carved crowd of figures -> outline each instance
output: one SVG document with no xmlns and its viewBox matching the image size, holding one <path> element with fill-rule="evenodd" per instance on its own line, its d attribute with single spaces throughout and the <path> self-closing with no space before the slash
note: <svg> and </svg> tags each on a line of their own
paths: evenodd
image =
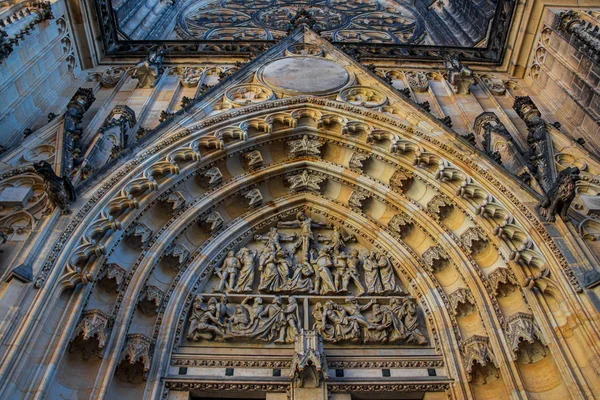
<svg viewBox="0 0 600 400">
<path fill-rule="evenodd" d="M 237 252 L 230 251 L 220 267 L 215 270 L 219 282 L 213 291 L 223 293 L 252 293 L 256 281 L 259 293 L 286 294 L 311 294 L 320 295 L 343 294 L 369 295 L 402 294 L 392 263 L 386 255 L 373 251 L 362 255 L 355 248 L 348 255 L 344 250 L 347 241 L 354 240 L 354 236 L 344 236 L 340 229 L 316 222 L 302 214 L 296 221 L 279 222 L 279 227 L 300 228 L 300 234 L 281 232 L 274 226 L 265 234 L 255 236 L 255 240 L 262 243 L 262 248 L 255 250 L 244 247 Z M 330 234 L 313 235 L 313 227 L 333 230 Z M 292 242 L 293 250 L 287 250 L 282 246 L 282 242 Z M 312 245 L 317 241 L 323 244 L 318 250 Z M 301 253 L 299 258 L 294 255 L 297 249 Z"/>
<path fill-rule="evenodd" d="M 219 300 L 215 297 L 211 297 L 206 303 L 203 296 L 197 296 L 194 302 L 187 335 L 188 339 L 193 341 L 204 340 L 218 340 L 253 339 L 267 342 L 282 343 L 292 343 L 300 330 L 300 313 L 297 299 L 293 296 L 288 298 L 287 304 L 283 306 L 281 297 L 275 297 L 270 304 L 265 305 L 260 297 L 247 297 L 239 304 L 229 306 L 228 297 L 224 296 Z"/>
<path fill-rule="evenodd" d="M 342 342 L 365 343 L 396 343 L 422 345 L 426 344 L 427 340 L 420 327 L 417 315 L 417 306 L 411 298 L 391 298 L 389 305 L 382 305 L 373 299 L 365 304 L 360 304 L 355 297 L 349 297 L 344 304 L 339 304 L 329 300 L 324 303 L 318 302 L 314 307 L 312 313 L 314 320 L 313 328 L 320 333 L 324 341 L 333 343 Z M 370 309 L 370 314 L 365 313 Z"/>
</svg>

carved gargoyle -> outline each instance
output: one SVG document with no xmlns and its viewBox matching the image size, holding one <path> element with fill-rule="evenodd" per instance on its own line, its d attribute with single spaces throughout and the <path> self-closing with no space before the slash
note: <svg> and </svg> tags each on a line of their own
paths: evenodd
<svg viewBox="0 0 600 400">
<path fill-rule="evenodd" d="M 59 177 L 54 171 L 51 165 L 47 162 L 42 160 L 33 164 L 33 166 L 37 174 L 41 176 L 44 182 L 44 189 L 52 206 L 50 211 L 56 207 L 60 208 L 62 214 L 67 214 L 70 212 L 67 204 L 74 202 L 76 199 L 76 195 L 74 187 L 69 178 L 65 176 Z"/>
<path fill-rule="evenodd" d="M 555 215 L 558 214 L 564 221 L 568 221 L 567 213 L 576 193 L 576 183 L 579 179 L 580 170 L 576 167 L 568 167 L 560 172 L 556 180 L 544 198 L 539 204 L 540 210 L 540 214 L 549 222 L 555 222 Z"/>
<path fill-rule="evenodd" d="M 444 61 L 444 65 L 447 71 L 447 78 L 455 94 L 470 94 L 470 86 L 475 84 L 475 79 L 472 70 L 468 67 L 459 62 L 457 58 L 446 54 Z"/>
<path fill-rule="evenodd" d="M 160 46 L 155 50 L 151 51 L 148 57 L 142 60 L 136 65 L 136 69 L 132 77 L 139 80 L 139 88 L 151 88 L 155 86 L 162 75 L 164 71 L 163 60 L 166 50 L 165 46 Z"/>
</svg>

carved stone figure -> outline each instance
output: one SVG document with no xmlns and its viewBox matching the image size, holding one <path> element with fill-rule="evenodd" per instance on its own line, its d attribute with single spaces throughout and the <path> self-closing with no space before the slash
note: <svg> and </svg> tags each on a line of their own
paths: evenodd
<svg viewBox="0 0 600 400">
<path fill-rule="evenodd" d="M 282 286 L 283 280 L 278 268 L 278 262 L 277 253 L 281 253 L 283 251 L 271 251 L 266 247 L 259 259 L 259 270 L 261 273 L 260 277 L 259 290 L 260 292 L 269 293 L 277 292 Z"/>
<path fill-rule="evenodd" d="M 302 230 L 298 239 L 298 240 L 294 246 L 294 250 L 301 248 L 303 256 L 308 259 L 309 250 L 311 243 L 314 239 L 312 231 L 312 227 L 328 227 L 329 225 L 321 223 L 316 222 L 311 218 L 307 216 L 302 212 L 299 212 L 296 216 L 296 221 L 283 221 L 278 223 L 278 227 L 298 227 Z"/>
<path fill-rule="evenodd" d="M 576 183 L 579 179 L 580 170 L 576 167 L 568 167 L 560 172 L 552 187 L 543 200 L 539 203 L 540 213 L 548 222 L 554 222 L 557 214 L 564 220 L 568 221 L 567 212 L 576 194 Z"/>
<path fill-rule="evenodd" d="M 150 52 L 147 58 L 139 62 L 136 66 L 136 70 L 132 76 L 134 79 L 138 79 L 139 83 L 138 84 L 140 88 L 153 88 L 158 82 L 158 80 L 162 75 L 164 71 L 163 60 L 166 50 L 165 46 L 161 46 Z"/>
<path fill-rule="evenodd" d="M 76 200 L 76 195 L 75 190 L 69 178 L 65 176 L 59 177 L 54 171 L 51 165 L 43 160 L 32 164 L 37 174 L 40 175 L 44 182 L 44 190 L 52 207 L 47 210 L 47 213 L 51 212 L 56 206 L 60 209 L 62 214 L 69 214 L 69 210 L 68 205 Z"/>
<path fill-rule="evenodd" d="M 447 71 L 448 82 L 449 82 L 455 94 L 470 94 L 470 86 L 476 83 L 471 69 L 465 66 L 454 57 L 446 55 L 444 62 L 445 67 Z"/>
<path fill-rule="evenodd" d="M 256 263 L 257 252 L 244 247 L 245 248 L 240 249 L 237 255 L 237 257 L 242 265 L 240 270 L 235 289 L 236 292 L 245 293 L 251 293 L 255 277 Z"/>
<path fill-rule="evenodd" d="M 239 259 L 235 255 L 234 251 L 230 251 L 226 257 L 222 266 L 219 270 L 215 271 L 220 277 L 220 281 L 218 287 L 214 290 L 217 292 L 221 292 L 234 290 L 236 286 L 239 271 L 242 267 Z"/>
<path fill-rule="evenodd" d="M 214 297 L 209 300 L 207 308 L 204 308 L 203 302 L 204 300 L 202 296 L 197 296 L 194 301 L 190 322 L 187 335 L 188 339 L 196 341 L 201 339 L 210 340 L 217 338 L 224 338 L 223 324 L 219 320 L 217 313 L 217 301 Z"/>
<path fill-rule="evenodd" d="M 314 289 L 317 293 L 324 294 L 336 293 L 336 289 L 330 269 L 332 265 L 332 261 L 329 255 L 325 249 L 321 249 L 319 252 L 318 257 L 315 257 L 315 251 L 311 249 L 310 256 L 310 262 L 315 271 L 315 287 Z"/>
<path fill-rule="evenodd" d="M 427 343 L 427 340 L 419 328 L 417 313 L 417 308 L 415 303 L 412 299 L 406 298 L 403 305 L 403 313 L 404 319 L 403 321 L 407 331 L 407 343 L 413 343 L 421 345 Z"/>
<path fill-rule="evenodd" d="M 378 257 L 378 265 L 379 271 L 381 275 L 381 280 L 383 287 L 383 292 L 390 293 L 397 293 L 402 292 L 397 282 L 393 267 L 388 257 L 381 253 Z"/>
<path fill-rule="evenodd" d="M 342 291 L 346 293 L 349 289 L 350 282 L 353 282 L 357 289 L 358 290 L 357 295 L 359 296 L 363 295 L 366 291 L 365 287 L 362 284 L 359 277 L 359 267 L 361 266 L 361 262 L 358 250 L 353 250 L 350 255 L 346 261 L 346 268 L 343 275 L 342 280 Z"/>
<path fill-rule="evenodd" d="M 303 263 L 298 265 L 294 269 L 292 276 L 288 281 L 285 286 L 285 291 L 291 293 L 316 293 L 314 289 L 313 278 L 315 274 L 315 271 L 308 261 Z"/>
<path fill-rule="evenodd" d="M 378 264 L 375 252 L 371 251 L 364 259 L 363 264 L 364 277 L 367 289 L 367 294 L 375 294 L 383 292 L 383 286 L 381 282 L 381 278 L 379 274 L 378 268 Z"/>
<path fill-rule="evenodd" d="M 333 226 L 333 232 L 329 236 L 321 234 L 317 234 L 318 241 L 328 243 L 328 250 L 333 250 L 334 254 L 338 254 L 342 249 L 346 247 L 346 242 L 357 238 L 352 234 L 345 236 L 344 235 L 341 230 L 338 226 Z"/>
<path fill-rule="evenodd" d="M 268 247 L 269 247 L 272 252 L 280 251 L 282 249 L 281 245 L 281 241 L 290 241 L 295 239 L 296 235 L 294 234 L 289 235 L 284 233 L 280 233 L 275 227 L 272 227 L 267 235 L 255 235 L 254 239 L 261 241 Z"/>
</svg>

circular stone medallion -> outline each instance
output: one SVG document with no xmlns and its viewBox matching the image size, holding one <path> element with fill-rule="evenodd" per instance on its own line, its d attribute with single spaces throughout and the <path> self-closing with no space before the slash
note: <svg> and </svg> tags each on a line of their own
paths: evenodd
<svg viewBox="0 0 600 400">
<path fill-rule="evenodd" d="M 351 77 L 346 69 L 332 61 L 317 57 L 301 56 L 299 57 L 290 57 L 277 60 L 266 65 L 262 70 L 260 74 L 263 81 L 269 86 L 274 89 L 279 89 L 287 93 L 300 94 L 326 94 L 336 92 L 347 84 Z"/>
</svg>

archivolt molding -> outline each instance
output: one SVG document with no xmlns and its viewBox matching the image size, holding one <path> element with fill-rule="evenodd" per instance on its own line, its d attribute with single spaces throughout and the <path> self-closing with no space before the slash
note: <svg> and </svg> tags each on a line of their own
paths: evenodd
<svg viewBox="0 0 600 400">
<path fill-rule="evenodd" d="M 483 191 L 489 190 L 497 196 L 490 194 L 484 197 L 486 204 L 480 204 L 479 210 L 492 210 L 483 215 L 499 215 L 498 210 L 504 209 L 498 198 L 512 204 L 529 229 L 522 228 L 515 222 L 515 229 L 519 228 L 524 232 L 533 232 L 542 248 L 549 249 L 557 258 L 571 282 L 577 288 L 577 283 L 565 260 L 541 224 L 528 208 L 519 201 L 513 193 L 498 182 L 489 171 L 485 170 L 459 151 L 420 131 L 377 113 L 318 98 L 302 97 L 270 102 L 235 110 L 201 122 L 188 130 L 181 130 L 150 148 L 113 175 L 77 213 L 53 249 L 36 281 L 38 287 L 42 287 L 54 264 L 72 250 L 62 248 L 71 236 L 81 230 L 83 239 L 77 250 L 70 255 L 71 265 L 80 270 L 88 268 L 94 257 L 102 257 L 102 246 L 106 246 L 111 232 L 122 230 L 125 219 L 129 219 L 129 214 L 138 207 L 141 201 L 147 202 L 148 194 L 161 188 L 168 182 L 170 186 L 181 181 L 172 177 L 190 169 L 191 164 L 201 159 L 196 142 L 188 140 L 202 136 L 207 128 L 216 128 L 231 123 L 232 119 L 250 116 L 254 118 L 275 107 L 292 106 L 324 107 L 347 113 L 351 116 L 357 114 L 375 123 L 386 124 L 388 128 L 413 137 L 404 141 L 417 140 L 419 144 L 398 146 L 397 141 L 383 152 L 376 147 L 372 147 L 373 155 L 384 158 L 390 157 L 387 151 L 399 152 L 400 157 L 405 150 L 424 149 L 414 153 L 420 155 L 417 164 L 421 164 L 422 156 L 430 151 L 433 157 L 438 152 L 452 157 L 454 165 L 476 172 Z M 526 265 L 539 256 L 541 265 L 553 265 L 553 260 L 545 260 L 542 255 L 531 247 L 532 238 L 528 243 L 527 254 L 515 259 L 524 261 Z M 369 149 L 352 134 L 347 134 L 347 142 Z M 420 179 L 428 180 L 427 172 L 418 168 L 414 171 Z M 215 160 L 220 155 L 218 151 L 205 156 L 204 162 Z M 455 180 L 453 172 L 451 180 L 438 188 L 450 193 L 449 184 Z M 90 211 L 99 207 L 103 210 L 95 220 Z M 121 191 L 114 188 L 122 180 L 128 183 Z M 502 239 L 515 237 L 523 242 L 524 238 L 517 235 L 503 235 Z M 173 226 L 165 226 L 157 234 L 157 238 Z M 444 171 L 451 167 L 450 161 L 443 163 Z M 481 273 L 472 259 L 468 264 Z M 463 249 L 458 238 L 453 238 L 458 248 Z M 510 241 L 509 248 L 521 248 L 515 245 Z M 174 218 L 181 216 L 183 210 L 174 214 Z M 495 306 L 500 319 L 497 323 L 502 321 L 499 309 Z M 481 275 L 480 280 L 485 285 L 487 281 Z M 337 170 L 342 175 L 345 166 Z M 238 135 L 237 140 L 248 138 Z M 471 180 L 466 186 L 476 184 Z M 450 249 L 449 253 L 455 253 L 455 249 Z M 571 300 L 571 306 L 575 304 L 576 300 Z M 462 256 L 454 255 L 459 258 L 463 262 Z M 128 277 L 125 284 L 132 278 Z"/>
</svg>

